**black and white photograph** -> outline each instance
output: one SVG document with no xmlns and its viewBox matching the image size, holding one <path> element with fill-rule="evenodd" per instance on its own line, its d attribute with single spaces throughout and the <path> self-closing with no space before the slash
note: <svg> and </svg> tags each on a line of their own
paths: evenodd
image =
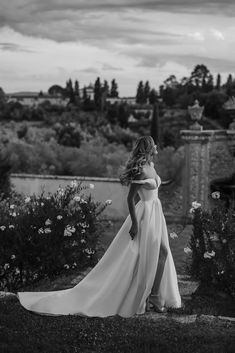
<svg viewBox="0 0 235 353">
<path fill-rule="evenodd" d="M 0 353 L 233 353 L 235 349 L 235 1 L 229 0 L 0 0 Z"/>
</svg>

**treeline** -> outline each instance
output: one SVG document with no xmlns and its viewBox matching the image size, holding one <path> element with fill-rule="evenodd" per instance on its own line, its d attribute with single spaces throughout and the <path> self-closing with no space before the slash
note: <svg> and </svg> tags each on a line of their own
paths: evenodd
<svg viewBox="0 0 235 353">
<path fill-rule="evenodd" d="M 228 99 L 229 96 L 235 95 L 235 80 L 230 73 L 226 81 L 223 85 L 221 80 L 221 76 L 218 72 L 216 79 L 205 65 L 201 64 L 195 66 L 189 77 L 184 77 L 178 81 L 175 75 L 170 75 L 159 88 L 159 93 L 165 104 L 170 107 L 177 105 L 182 108 L 186 108 L 193 100 L 198 99 L 203 103 L 205 103 L 205 98 L 213 93 L 215 96 L 220 97 L 219 100 Z"/>
<path fill-rule="evenodd" d="M 78 106 L 82 104 L 85 110 L 92 110 L 96 109 L 99 110 L 103 110 L 105 105 L 106 98 L 115 98 L 119 97 L 118 85 L 115 79 L 111 80 L 110 86 L 107 80 L 102 81 L 98 76 L 93 85 L 91 82 L 89 86 L 85 86 L 80 90 L 80 85 L 78 80 L 72 81 L 72 79 L 67 80 L 64 88 L 58 85 L 53 85 L 48 89 L 48 93 L 52 95 L 56 94 L 60 94 L 65 97 L 69 99 L 69 103 L 73 104 Z M 93 99 L 91 99 L 90 91 L 92 91 Z"/>
</svg>

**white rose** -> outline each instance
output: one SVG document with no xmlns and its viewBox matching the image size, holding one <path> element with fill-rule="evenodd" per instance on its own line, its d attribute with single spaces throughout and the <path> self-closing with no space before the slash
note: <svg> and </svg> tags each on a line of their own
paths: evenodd
<svg viewBox="0 0 235 353">
<path fill-rule="evenodd" d="M 192 253 L 192 251 L 189 247 L 185 247 L 184 250 L 185 253 L 187 254 Z"/>
<path fill-rule="evenodd" d="M 46 234 L 51 233 L 51 229 L 49 228 L 45 228 L 44 231 Z"/>
<path fill-rule="evenodd" d="M 171 232 L 173 233 L 170 233 L 170 237 L 173 238 L 171 239 L 178 238 L 178 236 L 175 232 Z"/>
<path fill-rule="evenodd" d="M 64 231 L 64 236 L 72 236 L 72 234 L 66 227 Z"/>
<path fill-rule="evenodd" d="M 214 192 L 211 194 L 211 195 L 213 199 L 219 199 L 220 197 L 220 192 L 218 191 Z"/>
<path fill-rule="evenodd" d="M 86 204 L 87 204 L 87 201 L 83 199 L 81 199 L 81 203 Z"/>
<path fill-rule="evenodd" d="M 196 209 L 202 206 L 201 205 L 201 204 L 196 201 L 192 202 L 192 207 Z"/>
<path fill-rule="evenodd" d="M 57 218 L 59 220 L 61 220 L 63 217 L 60 215 L 58 215 Z"/>
<path fill-rule="evenodd" d="M 10 204 L 10 209 L 14 209 L 15 205 L 13 203 L 11 206 Z"/>
<path fill-rule="evenodd" d="M 89 187 L 90 189 L 94 189 L 94 184 L 91 183 L 90 185 L 89 183 Z"/>
<path fill-rule="evenodd" d="M 25 203 L 31 202 L 29 201 L 31 200 L 30 197 L 26 197 L 25 199 Z"/>
<path fill-rule="evenodd" d="M 13 260 L 17 257 L 14 255 L 15 254 L 11 255 L 11 259 Z"/>
<path fill-rule="evenodd" d="M 4 231 L 6 228 L 6 226 L 2 225 L 4 226 L 0 226 L 1 231 Z"/>
<path fill-rule="evenodd" d="M 72 188 L 76 188 L 78 185 L 77 181 L 75 180 L 71 182 L 70 185 Z"/>
<path fill-rule="evenodd" d="M 205 252 L 203 256 L 205 257 L 203 258 L 207 258 L 210 259 L 212 259 L 210 258 L 215 256 L 215 252 L 213 250 L 210 252 Z"/>
<path fill-rule="evenodd" d="M 6 269 L 10 268 L 9 262 L 8 264 L 7 262 L 4 266 L 4 270 L 8 270 Z"/>
<path fill-rule="evenodd" d="M 14 225 L 9 225 L 9 229 L 14 229 L 15 228 Z"/>
<path fill-rule="evenodd" d="M 45 225 L 51 225 L 52 223 L 53 222 L 49 219 L 48 218 L 45 222 Z"/>
<path fill-rule="evenodd" d="M 76 230 L 74 226 L 68 226 L 66 227 L 69 232 L 74 233 Z"/>
<path fill-rule="evenodd" d="M 14 213 L 13 211 L 12 216 L 15 217 L 17 216 L 15 211 Z"/>
<path fill-rule="evenodd" d="M 77 195 L 75 196 L 74 196 L 73 200 L 74 198 L 74 201 L 78 202 L 82 199 Z"/>
<path fill-rule="evenodd" d="M 111 205 L 112 204 L 112 200 L 106 200 L 105 203 L 107 205 Z"/>
</svg>

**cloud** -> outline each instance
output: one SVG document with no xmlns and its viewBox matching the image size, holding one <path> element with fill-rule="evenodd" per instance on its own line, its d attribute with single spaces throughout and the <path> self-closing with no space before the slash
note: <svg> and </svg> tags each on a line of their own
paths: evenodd
<svg viewBox="0 0 235 353">
<path fill-rule="evenodd" d="M 28 50 L 30 49 L 25 48 L 22 46 L 15 43 L 3 43 L 5 42 L 1 43 L 0 41 L 0 49 L 4 51 L 17 52 L 33 53 L 34 51 L 32 50 Z"/>
<path fill-rule="evenodd" d="M 218 40 L 225 40 L 225 38 L 222 32 L 214 28 L 210 28 L 212 29 L 210 30 L 214 37 Z"/>
<path fill-rule="evenodd" d="M 107 63 L 104 63 L 102 66 L 102 71 L 118 71 L 123 70 L 122 68 L 118 67 L 116 67 Z"/>
<path fill-rule="evenodd" d="M 173 62 L 177 65 L 183 65 L 188 71 L 192 71 L 194 67 L 198 64 L 203 64 L 207 66 L 209 70 L 213 73 L 217 73 L 226 71 L 227 72 L 234 72 L 234 60 L 225 58 L 216 58 L 205 56 L 200 55 L 170 54 L 153 54 L 146 56 L 142 55 L 138 64 L 138 66 L 142 67 L 146 67 L 155 68 L 160 70 L 164 67 L 166 62 Z M 171 72 L 172 75 L 175 72 Z"/>
<path fill-rule="evenodd" d="M 100 75 L 108 79 L 116 77 L 125 90 L 125 85 L 130 89 L 139 79 L 152 78 L 158 82 L 175 72 L 180 76 L 192 71 L 194 64 L 203 63 L 214 72 L 234 72 L 233 64 L 235 60 L 235 27 L 234 23 L 235 11 L 235 5 L 234 0 L 197 0 L 84 0 L 49 0 L 45 1 L 35 0 L 0 0 L 0 35 L 2 43 L 0 50 L 1 61 L 0 74 L 4 78 L 4 82 L 14 84 L 14 78 L 20 83 L 26 76 L 27 84 L 48 84 L 53 80 L 63 82 L 74 75 L 85 84 Z M 15 72 L 15 76 L 10 73 Z"/>
<path fill-rule="evenodd" d="M 58 41 L 83 40 L 87 40 L 91 41 L 93 36 L 94 40 L 105 40 L 107 33 L 115 39 L 126 37 L 130 42 L 135 27 L 138 22 L 142 29 L 141 22 L 146 24 L 146 14 L 154 13 L 156 26 L 160 20 L 161 12 L 184 14 L 198 14 L 199 27 L 200 25 L 200 18 L 207 14 L 213 14 L 229 16 L 235 16 L 235 4 L 233 0 L 197 0 L 116 0 L 70 0 L 66 1 L 58 0 L 49 0 L 45 1 L 35 0 L 12 0 L 10 1 L 0 0 L 1 11 L 0 20 L 0 26 L 8 26 L 23 34 L 53 39 Z M 147 27 L 144 32 L 148 33 L 148 24 Z"/>
<path fill-rule="evenodd" d="M 189 33 L 188 36 L 198 41 L 204 41 L 205 39 L 205 38 L 203 34 L 201 32 L 197 31 L 198 32 Z"/>
</svg>

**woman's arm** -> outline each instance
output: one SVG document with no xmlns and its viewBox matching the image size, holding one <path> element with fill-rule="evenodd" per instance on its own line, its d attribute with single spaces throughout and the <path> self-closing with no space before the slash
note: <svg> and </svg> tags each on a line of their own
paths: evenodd
<svg viewBox="0 0 235 353">
<path fill-rule="evenodd" d="M 138 231 L 138 226 L 136 214 L 135 209 L 135 197 L 137 196 L 139 188 L 141 187 L 141 184 L 134 184 L 134 183 L 130 185 L 129 194 L 128 192 L 127 200 L 130 216 L 132 221 L 132 225 L 130 230 L 129 232 L 132 239 L 135 237 Z"/>
</svg>

